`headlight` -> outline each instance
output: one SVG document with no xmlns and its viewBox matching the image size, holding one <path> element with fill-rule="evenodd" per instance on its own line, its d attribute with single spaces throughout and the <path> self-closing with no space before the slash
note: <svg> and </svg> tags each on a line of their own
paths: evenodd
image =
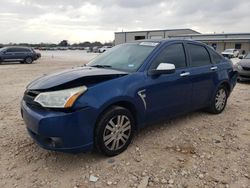
<svg viewBox="0 0 250 188">
<path fill-rule="evenodd" d="M 41 93 L 36 97 L 34 101 L 40 104 L 41 106 L 51 108 L 67 108 L 72 107 L 77 98 L 82 94 L 87 91 L 87 87 L 85 86 L 83 86 L 79 87 L 57 91 L 45 92 Z"/>
<path fill-rule="evenodd" d="M 237 67 L 240 71 L 241 70 L 243 69 L 241 65 L 238 64 Z"/>
</svg>

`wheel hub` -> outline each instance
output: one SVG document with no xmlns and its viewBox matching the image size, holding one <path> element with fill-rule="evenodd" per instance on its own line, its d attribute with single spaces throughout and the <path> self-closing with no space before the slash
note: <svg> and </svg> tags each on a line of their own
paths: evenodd
<svg viewBox="0 0 250 188">
<path fill-rule="evenodd" d="M 226 91 L 224 89 L 220 89 L 217 93 L 216 95 L 215 104 L 216 109 L 219 111 L 223 109 L 225 105 L 226 101 Z"/>
<path fill-rule="evenodd" d="M 118 115 L 109 120 L 109 121 L 105 128 L 103 136 L 104 143 L 106 147 L 110 150 L 117 150 L 124 146 L 127 142 L 130 136 L 131 132 L 131 123 L 129 119 L 126 115 Z"/>
</svg>

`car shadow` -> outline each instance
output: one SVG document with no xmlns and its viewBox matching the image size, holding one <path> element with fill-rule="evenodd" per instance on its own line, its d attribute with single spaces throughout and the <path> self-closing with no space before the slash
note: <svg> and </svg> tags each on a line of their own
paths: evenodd
<svg viewBox="0 0 250 188">
<path fill-rule="evenodd" d="M 36 62 L 32 62 L 31 64 L 22 63 L 18 62 L 2 62 L 1 64 L 0 62 L 0 66 L 13 65 L 19 65 L 17 64 L 22 65 L 29 65 L 36 64 Z"/>
</svg>

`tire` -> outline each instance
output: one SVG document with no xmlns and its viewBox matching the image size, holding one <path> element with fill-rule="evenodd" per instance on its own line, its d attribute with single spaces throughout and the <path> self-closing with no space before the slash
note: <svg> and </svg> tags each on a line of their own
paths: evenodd
<svg viewBox="0 0 250 188">
<path fill-rule="evenodd" d="M 25 63 L 27 64 L 31 64 L 33 62 L 33 58 L 31 57 L 26 57 L 24 60 Z"/>
<path fill-rule="evenodd" d="M 98 121 L 96 125 L 95 134 L 95 146 L 98 151 L 107 156 L 114 156 L 119 154 L 126 150 L 128 146 L 131 142 L 134 135 L 135 127 L 135 123 L 134 118 L 131 113 L 130 111 L 125 108 L 117 106 L 113 106 L 110 108 L 102 114 Z"/>
<path fill-rule="evenodd" d="M 222 85 L 222 86 L 219 87 L 216 92 L 214 96 L 213 97 L 212 102 L 209 108 L 209 112 L 214 114 L 218 114 L 222 112 L 225 108 L 227 103 L 228 95 L 228 91 L 226 87 Z"/>
</svg>

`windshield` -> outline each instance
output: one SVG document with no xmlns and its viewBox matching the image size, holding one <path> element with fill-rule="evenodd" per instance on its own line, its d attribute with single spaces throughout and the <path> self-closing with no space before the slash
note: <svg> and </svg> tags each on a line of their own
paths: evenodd
<svg viewBox="0 0 250 188">
<path fill-rule="evenodd" d="M 243 58 L 245 59 L 250 59 L 250 53 Z"/>
<path fill-rule="evenodd" d="M 101 55 L 96 58 L 86 65 L 102 68 L 107 68 L 116 69 L 128 72 L 133 72 L 137 70 L 148 56 L 158 44 L 159 43 L 147 42 L 142 42 L 140 43 L 129 43 L 116 46 L 112 48 L 108 51 Z"/>
<path fill-rule="evenodd" d="M 233 49 L 229 49 L 225 50 L 225 52 L 233 52 L 235 50 Z"/>
<path fill-rule="evenodd" d="M 7 48 L 5 47 L 1 48 L 0 47 L 0 52 L 5 50 Z"/>
</svg>

